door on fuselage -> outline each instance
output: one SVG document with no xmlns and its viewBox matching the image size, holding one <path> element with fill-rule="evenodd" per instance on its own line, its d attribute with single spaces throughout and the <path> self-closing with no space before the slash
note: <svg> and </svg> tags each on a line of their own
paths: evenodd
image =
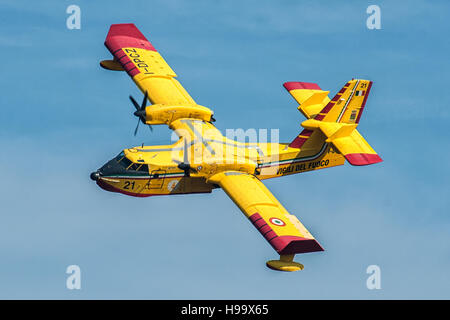
<svg viewBox="0 0 450 320">
<path fill-rule="evenodd" d="M 152 170 L 150 174 L 150 179 L 148 185 L 149 185 L 149 189 L 161 189 L 164 183 L 164 180 L 166 171 L 164 170 Z"/>
</svg>

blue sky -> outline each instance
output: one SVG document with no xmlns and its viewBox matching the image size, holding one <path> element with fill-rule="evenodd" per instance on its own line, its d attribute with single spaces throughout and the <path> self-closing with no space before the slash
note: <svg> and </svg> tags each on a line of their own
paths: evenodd
<svg viewBox="0 0 450 320">
<path fill-rule="evenodd" d="M 330 1 L 128 1 L 126 7 L 90 1 L 1 1 L 0 44 L 2 58 L 0 135 L 1 193 L 0 258 L 0 298 L 46 298 L 225 299 L 337 299 L 450 298 L 449 183 L 449 97 L 447 93 L 449 68 L 448 14 L 450 5 L 447 1 L 350 1 L 343 4 Z M 132 136 L 136 121 L 127 95 L 142 96 L 126 74 L 109 72 L 100 68 L 98 62 L 111 56 L 103 45 L 110 23 L 134 22 L 177 72 L 180 81 L 198 103 L 214 109 L 217 128 L 280 128 L 280 140 L 288 142 L 299 132 L 303 117 L 296 109 L 297 105 L 281 85 L 286 81 L 314 82 L 335 94 L 353 76 L 375 81 L 359 129 L 385 162 L 367 167 L 344 166 L 267 181 L 266 185 L 291 213 L 297 215 L 327 251 L 296 256 L 306 269 L 295 273 L 277 273 L 265 268 L 265 261 L 278 256 L 221 190 L 208 194 L 138 199 L 102 191 L 89 178 L 89 174 L 125 147 L 171 142 L 169 128 L 157 126 L 152 134 L 143 128 L 136 137 Z M 82 290 L 66 290 L 67 265 L 80 265 L 82 274 Z M 371 4 L 380 5 L 382 30 L 366 29 L 366 7 Z M 73 3 L 81 7 L 81 30 L 66 29 L 66 7 Z M 366 267 L 375 264 L 381 268 L 381 290 L 366 289 Z"/>
</svg>

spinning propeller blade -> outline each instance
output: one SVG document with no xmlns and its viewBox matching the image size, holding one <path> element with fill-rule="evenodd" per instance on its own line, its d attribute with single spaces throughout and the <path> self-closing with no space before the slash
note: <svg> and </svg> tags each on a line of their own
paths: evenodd
<svg viewBox="0 0 450 320">
<path fill-rule="evenodd" d="M 140 106 L 131 95 L 129 97 L 136 110 L 134 113 L 135 116 L 138 117 L 138 122 L 136 128 L 134 132 L 134 136 L 136 136 L 139 127 L 139 123 L 141 122 L 145 124 L 146 118 L 146 111 L 145 113 L 146 104 L 148 97 L 148 92 L 146 91 L 142 102 Z M 153 131 L 152 126 L 149 124 L 150 131 Z"/>
</svg>

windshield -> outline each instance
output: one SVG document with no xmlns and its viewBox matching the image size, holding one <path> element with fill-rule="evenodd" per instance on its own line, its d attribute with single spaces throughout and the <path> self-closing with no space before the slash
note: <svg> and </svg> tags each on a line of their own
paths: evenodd
<svg viewBox="0 0 450 320">
<path fill-rule="evenodd" d="M 125 156 L 123 152 L 121 152 L 115 159 L 119 165 L 123 168 L 128 171 L 136 171 L 148 173 L 149 171 L 148 164 L 134 163 L 126 157 Z"/>
</svg>

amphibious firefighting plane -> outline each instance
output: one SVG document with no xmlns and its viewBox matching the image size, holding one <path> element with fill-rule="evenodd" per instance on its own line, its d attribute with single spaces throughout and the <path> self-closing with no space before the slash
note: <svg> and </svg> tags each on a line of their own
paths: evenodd
<svg viewBox="0 0 450 320">
<path fill-rule="evenodd" d="M 296 217 L 288 212 L 263 184 L 261 180 L 341 165 L 347 160 L 350 164 L 359 166 L 372 164 L 383 161 L 356 129 L 373 82 L 366 80 L 354 79 L 346 83 L 332 99 L 328 98 L 329 91 L 323 91 L 316 83 L 296 82 L 285 82 L 284 86 L 299 104 L 298 110 L 308 119 L 301 123 L 303 130 L 289 143 L 243 143 L 226 138 L 214 125 L 213 111 L 196 103 L 176 79 L 176 74 L 153 46 L 133 24 L 115 24 L 110 27 L 105 44 L 115 59 L 100 62 L 102 67 L 109 70 L 126 71 L 145 96 L 140 106 L 131 95 L 130 99 L 136 110 L 134 114 L 138 119 L 137 131 L 140 122 L 147 125 L 167 124 L 178 135 L 179 140 L 172 145 L 140 146 L 125 149 L 90 176 L 102 189 L 137 197 L 197 193 L 209 193 L 215 188 L 221 187 L 280 256 L 279 260 L 268 261 L 266 265 L 272 269 L 284 271 L 295 271 L 303 269 L 303 265 L 292 260 L 295 254 L 322 251 L 322 247 Z M 147 99 L 151 104 L 147 106 Z"/>
</svg>

